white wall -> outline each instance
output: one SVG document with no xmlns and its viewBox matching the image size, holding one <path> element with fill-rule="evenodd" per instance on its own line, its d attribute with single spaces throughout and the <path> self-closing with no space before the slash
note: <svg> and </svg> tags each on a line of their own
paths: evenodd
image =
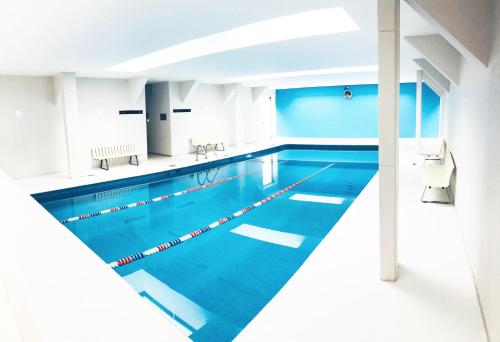
<svg viewBox="0 0 500 342">
<path fill-rule="evenodd" d="M 19 178 L 50 173 L 56 173 L 64 171 L 66 166 L 64 123 L 62 114 L 57 110 L 52 77 L 36 77 L 0 76 L 0 168 L 14 178 Z"/>
<path fill-rule="evenodd" d="M 147 131 L 148 153 L 151 153 L 165 155 L 172 155 L 171 140 L 171 120 L 169 94 L 169 82 L 163 82 L 146 86 L 146 110 L 149 116 L 149 119 L 147 123 Z M 162 122 L 159 115 L 163 113 L 167 114 L 167 120 Z"/>
<path fill-rule="evenodd" d="M 12 178 L 22 178 L 45 174 L 67 172 L 64 118 L 56 103 L 53 77 L 0 76 L 0 168 L 7 172 Z M 90 151 L 91 146 L 127 143 L 133 143 L 137 145 L 142 154 L 142 158 L 147 157 L 145 115 L 119 115 L 118 110 L 139 109 L 145 111 L 145 99 L 144 94 L 136 101 L 132 100 L 128 80 L 77 78 L 77 87 L 78 107 L 81 126 L 82 148 L 81 152 L 88 168 L 92 166 Z"/>
<path fill-rule="evenodd" d="M 142 155 L 140 158 L 144 159 L 147 158 L 147 144 L 145 110 L 145 97 L 143 92 L 137 102 L 133 100 L 129 90 L 128 80 L 111 79 L 78 78 L 77 83 L 78 104 L 81 125 L 84 131 L 82 135 L 85 153 L 87 153 L 88 168 L 92 166 L 92 161 L 90 152 L 90 148 L 94 146 L 101 146 L 130 143 L 135 144 Z M 137 115 L 120 115 L 118 110 L 133 110 L 131 109 L 143 110 L 143 114 Z"/>
<path fill-rule="evenodd" d="M 253 143 L 271 139 L 276 136 L 275 125 L 276 117 L 275 94 L 275 90 L 268 90 L 255 102 L 252 92 L 252 88 L 248 88 L 242 87 L 238 99 L 240 102 L 240 108 L 242 112 L 243 125 L 244 143 Z"/>
<path fill-rule="evenodd" d="M 168 113 L 168 121 L 163 121 L 156 128 L 160 129 L 160 141 L 149 140 L 151 152 L 169 155 L 179 155 L 191 152 L 190 138 L 199 135 L 210 135 L 218 137 L 227 146 L 235 146 L 238 139 L 243 143 L 251 143 L 266 140 L 276 135 L 275 114 L 275 90 L 268 90 L 258 101 L 254 101 L 251 88 L 239 87 L 238 94 L 226 101 L 222 85 L 201 84 L 185 102 L 181 101 L 179 81 L 153 85 L 153 96 L 149 100 L 151 120 L 161 113 Z M 0 76 L 0 167 L 15 179 L 50 173 L 67 172 L 65 138 L 63 114 L 57 110 L 52 77 L 34 77 Z M 127 80 L 112 79 L 77 78 L 78 109 L 81 127 L 82 148 L 81 153 L 87 169 L 97 165 L 91 158 L 90 147 L 130 143 L 137 144 L 143 159 L 147 158 L 148 142 L 145 115 L 120 115 L 118 110 L 135 109 L 146 111 L 146 101 L 144 92 L 137 101 L 133 100 Z M 172 113 L 173 108 L 191 108 L 191 113 Z"/>
<path fill-rule="evenodd" d="M 450 95 L 446 102 L 444 133 L 457 165 L 456 188 L 456 209 L 464 234 L 467 250 L 476 281 L 491 341 L 500 341 L 500 193 L 500 20 L 500 1 L 497 1 L 495 13 L 496 21 L 494 43 L 489 66 L 485 67 L 478 62 L 467 60 L 463 63 L 460 77 L 461 81 L 460 86 L 452 86 Z"/>
<path fill-rule="evenodd" d="M 171 122 L 172 142 L 172 155 L 176 155 L 189 153 L 191 149 L 190 138 L 203 135 L 211 135 L 219 137 L 228 145 L 234 145 L 235 137 L 233 130 L 234 115 L 231 110 L 230 106 L 224 103 L 222 89 L 219 85 L 201 84 L 187 100 L 183 102 L 181 96 L 180 82 L 170 82 Z M 188 108 L 192 111 L 189 113 L 173 113 L 172 109 Z"/>
<path fill-rule="evenodd" d="M 211 84 L 200 84 L 185 101 L 181 101 L 181 82 L 169 82 L 170 113 L 169 117 L 171 130 L 171 155 L 188 154 L 191 150 L 190 138 L 198 136 L 211 136 L 218 137 L 227 146 L 235 146 L 237 142 L 246 143 L 258 142 L 275 135 L 275 98 L 274 91 L 267 91 L 258 102 L 253 102 L 251 88 L 238 87 L 237 94 L 228 99 L 225 98 L 223 86 Z M 173 109 L 182 109 L 184 108 L 191 109 L 191 113 L 173 113 Z"/>
</svg>

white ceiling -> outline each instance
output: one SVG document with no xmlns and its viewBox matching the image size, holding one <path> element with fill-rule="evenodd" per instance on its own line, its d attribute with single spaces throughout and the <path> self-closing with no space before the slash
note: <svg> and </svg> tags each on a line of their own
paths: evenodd
<svg viewBox="0 0 500 342">
<path fill-rule="evenodd" d="M 128 78 L 141 75 L 149 77 L 150 81 L 177 80 L 199 80 L 204 82 L 227 83 L 229 78 L 281 72 L 377 64 L 377 37 L 376 0 L 195 0 L 144 0 L 140 1 L 106 0 L 95 1 L 83 0 L 16 0 L 3 4 L 0 14 L 0 74 L 39 75 L 51 75 L 65 71 L 72 71 L 83 77 L 105 77 Z M 135 74 L 105 72 L 106 68 L 136 57 L 188 40 L 258 21 L 308 10 L 342 6 L 358 24 L 360 31 L 300 39 L 245 48 L 198 58 Z M 309 76 L 276 80 L 262 80 L 248 85 L 265 85 L 278 88 L 333 84 L 377 83 L 377 72 L 365 73 Z M 402 0 L 401 7 L 401 35 L 427 34 L 436 32 Z M 414 81 L 416 67 L 411 59 L 421 57 L 406 41 L 401 40 L 401 81 Z"/>
</svg>

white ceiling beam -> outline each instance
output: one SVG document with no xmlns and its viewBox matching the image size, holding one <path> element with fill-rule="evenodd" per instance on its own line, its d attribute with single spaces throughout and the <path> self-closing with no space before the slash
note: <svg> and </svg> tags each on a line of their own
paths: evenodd
<svg viewBox="0 0 500 342">
<path fill-rule="evenodd" d="M 179 87 L 180 85 L 180 96 L 181 102 L 184 102 L 190 99 L 196 91 L 200 84 L 200 82 L 196 80 L 192 80 L 190 81 L 186 81 L 180 82 Z"/>
<path fill-rule="evenodd" d="M 258 101 L 268 89 L 268 88 L 264 86 L 265 87 L 252 87 L 252 95 L 253 101 L 254 103 Z"/>
<path fill-rule="evenodd" d="M 136 104 L 144 93 L 145 89 L 145 86 L 149 78 L 141 76 L 129 79 L 128 80 L 129 95 L 131 100 Z"/>
<path fill-rule="evenodd" d="M 432 34 L 430 35 L 406 36 L 405 39 L 417 50 L 437 69 L 451 81 L 459 86 L 460 70 L 462 55 L 439 34 Z"/>
<path fill-rule="evenodd" d="M 453 0 L 405 0 L 412 8 L 432 25 L 438 32 L 442 36 L 452 45 L 465 57 L 479 62 L 488 67 L 491 48 L 492 29 L 494 21 L 493 14 L 494 13 L 493 6 L 494 1 L 488 0 L 461 1 Z"/>
<path fill-rule="evenodd" d="M 450 89 L 450 81 L 440 72 L 428 61 L 426 59 L 420 58 L 422 59 L 414 59 L 414 61 L 428 76 L 432 78 L 432 80 L 443 88 L 448 92 Z"/>
<path fill-rule="evenodd" d="M 422 78 L 425 83 L 438 95 L 441 97 L 445 95 L 446 91 L 445 89 L 438 84 L 428 75 L 424 72 Z"/>
<path fill-rule="evenodd" d="M 236 93 L 237 85 L 239 84 L 224 84 L 226 85 L 222 85 L 223 103 L 227 103 L 233 98 Z"/>
</svg>

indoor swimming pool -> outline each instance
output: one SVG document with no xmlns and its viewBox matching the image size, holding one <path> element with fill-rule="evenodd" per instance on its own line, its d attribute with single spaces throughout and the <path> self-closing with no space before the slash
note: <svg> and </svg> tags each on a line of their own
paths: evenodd
<svg viewBox="0 0 500 342">
<path fill-rule="evenodd" d="M 194 341 L 229 341 L 235 338 L 291 278 L 321 241 L 330 231 L 378 170 L 378 155 L 376 149 L 333 150 L 321 149 L 277 149 L 236 158 L 230 163 L 215 163 L 198 166 L 195 173 L 165 173 L 161 175 L 125 180 L 106 186 L 95 185 L 48 195 L 41 194 L 33 196 L 53 215 L 131 285 L 144 300 L 160 309 L 164 316 Z"/>
</svg>

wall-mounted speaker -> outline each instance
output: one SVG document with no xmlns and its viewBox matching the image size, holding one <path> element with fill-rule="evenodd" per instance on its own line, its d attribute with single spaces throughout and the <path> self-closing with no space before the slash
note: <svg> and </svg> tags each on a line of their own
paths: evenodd
<svg viewBox="0 0 500 342">
<path fill-rule="evenodd" d="M 344 94 L 343 92 L 344 97 L 346 100 L 350 100 L 352 98 L 353 94 L 350 88 L 348 87 L 344 87 Z"/>
</svg>

